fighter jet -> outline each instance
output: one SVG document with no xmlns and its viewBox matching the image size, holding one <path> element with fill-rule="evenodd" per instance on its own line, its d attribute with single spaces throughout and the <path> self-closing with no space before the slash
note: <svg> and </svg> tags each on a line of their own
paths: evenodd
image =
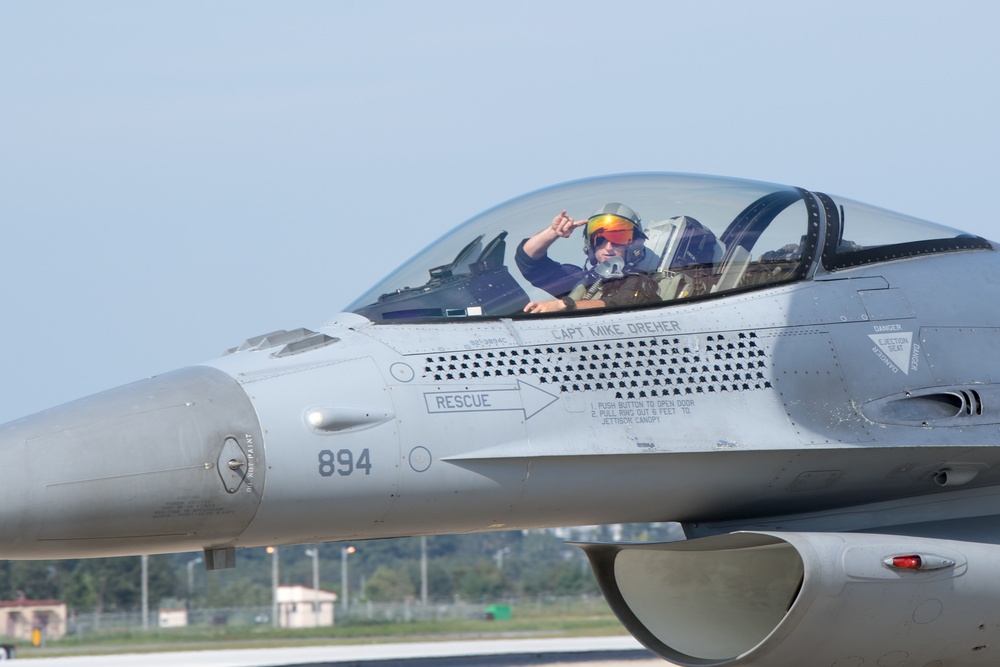
<svg viewBox="0 0 1000 667">
<path fill-rule="evenodd" d="M 688 539 L 666 544 L 585 544 L 585 549 L 608 600 L 628 630 L 657 654 L 679 665 L 992 665 L 1000 661 L 1000 448 L 1000 259 L 992 243 L 977 236 L 837 196 L 769 183 L 693 175 L 653 173 L 601 177 L 549 187 L 497 206 L 451 230 L 322 325 L 254 335 L 213 360 L 123 386 L 0 426 L 0 557 L 10 559 L 73 558 L 204 550 L 209 569 L 232 567 L 238 547 L 610 523 L 678 521 Z"/>
</svg>

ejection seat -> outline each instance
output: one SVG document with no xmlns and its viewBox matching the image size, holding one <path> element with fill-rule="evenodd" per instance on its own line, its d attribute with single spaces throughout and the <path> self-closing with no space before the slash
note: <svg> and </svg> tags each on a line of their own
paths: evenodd
<svg viewBox="0 0 1000 667">
<path fill-rule="evenodd" d="M 696 295 L 710 290 L 716 267 L 724 255 L 725 249 L 712 232 L 696 220 L 687 216 L 680 216 L 650 223 L 645 231 L 647 237 L 646 246 L 662 259 L 652 276 L 658 283 L 658 295 L 665 301 Z"/>
</svg>

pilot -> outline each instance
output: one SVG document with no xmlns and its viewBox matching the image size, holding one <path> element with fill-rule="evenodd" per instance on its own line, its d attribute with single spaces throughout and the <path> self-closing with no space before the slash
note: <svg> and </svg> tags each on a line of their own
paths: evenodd
<svg viewBox="0 0 1000 667">
<path fill-rule="evenodd" d="M 554 218 L 550 226 L 522 242 L 515 255 L 515 260 L 522 273 L 531 284 L 559 298 L 555 300 L 529 303 L 523 310 L 530 313 L 551 312 L 589 308 L 618 307 L 659 301 L 656 282 L 644 274 L 655 269 L 660 259 L 643 245 L 645 238 L 638 213 L 621 203 L 608 203 L 586 220 L 574 220 L 564 210 Z M 583 267 L 555 262 L 547 254 L 548 248 L 559 238 L 569 238 L 575 229 L 583 226 L 584 249 L 587 259 Z M 621 258 L 612 276 L 602 278 L 596 269 L 613 257 Z"/>
</svg>

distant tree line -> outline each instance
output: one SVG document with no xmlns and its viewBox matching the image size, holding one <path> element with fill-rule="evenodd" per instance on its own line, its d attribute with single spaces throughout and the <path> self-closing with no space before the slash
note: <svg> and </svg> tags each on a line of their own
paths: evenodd
<svg viewBox="0 0 1000 667">
<path fill-rule="evenodd" d="M 582 551 L 567 545 L 557 532 L 548 530 L 436 536 L 427 537 L 427 588 L 429 601 L 486 601 L 504 598 L 598 594 L 598 588 Z M 136 611 L 141 608 L 141 559 L 135 556 L 97 559 L 37 561 L 0 561 L 0 599 L 60 599 L 76 612 Z M 236 570 L 205 571 L 199 553 L 152 555 L 148 560 L 150 607 L 155 609 L 163 601 L 197 607 L 267 606 L 271 602 L 273 557 L 262 548 L 238 550 Z M 421 599 L 421 550 L 420 537 L 352 542 L 356 552 L 346 556 L 350 601 L 386 602 Z M 312 557 L 306 554 L 306 548 L 318 549 L 320 588 L 340 593 L 344 542 L 327 544 L 278 547 L 279 584 L 312 587 Z M 632 524 L 574 529 L 573 539 L 604 541 L 658 541 L 678 538 L 676 524 Z"/>
</svg>

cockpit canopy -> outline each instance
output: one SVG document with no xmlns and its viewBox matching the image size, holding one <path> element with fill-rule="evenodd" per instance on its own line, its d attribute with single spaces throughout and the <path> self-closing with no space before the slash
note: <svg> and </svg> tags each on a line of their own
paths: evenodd
<svg viewBox="0 0 1000 667">
<path fill-rule="evenodd" d="M 922 254 L 973 249 L 992 249 L 988 241 L 950 228 L 844 199 L 770 183 L 681 174 L 637 174 L 594 178 L 551 187 L 515 199 L 480 214 L 440 238 L 349 305 L 347 309 L 381 323 L 450 318 L 531 317 L 522 313 L 527 303 L 561 298 L 571 293 L 572 282 L 580 278 L 577 296 L 600 278 L 581 231 L 555 241 L 547 250 L 550 266 L 560 266 L 568 281 L 543 279 L 526 270 L 519 248 L 523 241 L 549 226 L 554 216 L 564 210 L 574 219 L 584 219 L 610 202 L 624 203 L 640 215 L 643 235 L 636 260 L 626 271 L 645 275 L 655 303 L 705 298 L 807 279 L 818 271 L 831 271 Z"/>
</svg>

